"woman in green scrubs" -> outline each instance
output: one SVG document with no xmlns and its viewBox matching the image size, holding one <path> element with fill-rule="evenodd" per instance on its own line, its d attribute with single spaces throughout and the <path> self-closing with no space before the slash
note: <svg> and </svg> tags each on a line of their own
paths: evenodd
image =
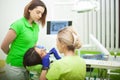
<svg viewBox="0 0 120 80">
<path fill-rule="evenodd" d="M 56 44 L 59 51 L 59 52 L 64 54 L 64 57 L 60 58 L 62 59 L 57 60 L 50 64 L 50 68 L 45 70 L 42 70 L 40 77 L 40 80 L 84 80 L 86 75 L 86 65 L 84 60 L 79 56 L 75 54 L 75 49 L 79 49 L 81 47 L 81 43 L 78 35 L 75 31 L 70 25 L 69 27 L 67 27 L 63 29 L 60 30 L 57 35 L 57 42 Z"/>
<path fill-rule="evenodd" d="M 45 4 L 40 0 L 32 0 L 32 1 L 28 3 L 25 7 L 24 12 L 24 16 L 21 18 L 17 20 L 10 25 L 10 28 L 2 43 L 1 48 L 6 55 L 7 55 L 6 62 L 6 78 L 9 78 L 5 80 L 27 80 L 27 74 L 26 70 L 23 65 L 23 57 L 26 51 L 30 48 L 36 45 L 36 44 L 38 40 L 38 36 L 40 29 L 38 28 L 40 28 L 39 24 L 41 24 L 43 28 L 44 26 L 46 21 L 46 17 L 47 11 Z"/>
</svg>

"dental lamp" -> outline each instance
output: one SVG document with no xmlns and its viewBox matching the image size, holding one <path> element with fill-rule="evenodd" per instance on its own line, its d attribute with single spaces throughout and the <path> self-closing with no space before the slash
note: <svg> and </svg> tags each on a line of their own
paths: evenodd
<svg viewBox="0 0 120 80">
<path fill-rule="evenodd" d="M 92 11 L 96 11 L 99 10 L 99 3 L 97 1 L 93 0 L 77 0 L 74 4 L 72 11 L 74 11 L 80 13 Z"/>
</svg>

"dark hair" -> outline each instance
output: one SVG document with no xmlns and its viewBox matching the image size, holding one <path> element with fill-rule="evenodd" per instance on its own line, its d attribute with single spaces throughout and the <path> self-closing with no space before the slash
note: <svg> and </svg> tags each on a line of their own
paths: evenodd
<svg viewBox="0 0 120 80">
<path fill-rule="evenodd" d="M 36 52 L 34 48 L 31 48 L 27 50 L 25 54 L 23 59 L 23 63 L 24 67 L 29 66 L 33 66 L 38 64 L 42 64 L 42 60 L 38 53 Z"/>
<path fill-rule="evenodd" d="M 32 10 L 38 6 L 41 6 L 45 8 L 45 10 L 43 14 L 42 15 L 42 16 L 39 21 L 41 22 L 43 28 L 44 26 L 46 21 L 47 9 L 44 3 L 40 0 L 33 0 L 25 6 L 24 11 L 24 17 L 28 19 L 30 18 L 30 15 L 29 10 Z"/>
</svg>

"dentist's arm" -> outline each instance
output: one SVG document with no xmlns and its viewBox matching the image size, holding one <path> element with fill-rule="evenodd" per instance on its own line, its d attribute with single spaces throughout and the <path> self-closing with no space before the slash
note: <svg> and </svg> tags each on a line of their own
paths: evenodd
<svg viewBox="0 0 120 80">
<path fill-rule="evenodd" d="M 38 80 L 48 80 L 46 78 L 47 70 L 42 70 L 40 77 L 40 79 Z"/>
<path fill-rule="evenodd" d="M 40 80 L 47 80 L 46 77 L 47 71 L 49 68 L 50 62 L 50 58 L 49 60 L 50 54 L 48 53 L 47 52 L 46 57 L 45 55 L 42 59 L 42 66 L 43 64 L 42 71 L 40 76 Z"/>
</svg>

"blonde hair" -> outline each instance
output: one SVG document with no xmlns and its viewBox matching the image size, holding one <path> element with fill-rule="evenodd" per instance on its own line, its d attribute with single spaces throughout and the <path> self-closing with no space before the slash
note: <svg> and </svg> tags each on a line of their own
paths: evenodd
<svg viewBox="0 0 120 80">
<path fill-rule="evenodd" d="M 69 27 L 66 27 L 62 29 L 58 32 L 58 40 L 66 45 L 69 50 L 79 49 L 81 46 L 81 44 L 79 36 L 75 30 L 74 30 L 72 26 L 67 26 Z"/>
</svg>

